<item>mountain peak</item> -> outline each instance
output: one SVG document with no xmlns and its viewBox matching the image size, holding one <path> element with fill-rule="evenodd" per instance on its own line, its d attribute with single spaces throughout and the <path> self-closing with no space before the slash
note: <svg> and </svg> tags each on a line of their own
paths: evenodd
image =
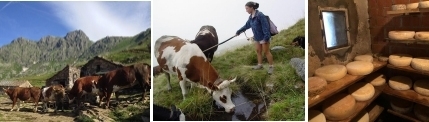
<svg viewBox="0 0 429 122">
<path fill-rule="evenodd" d="M 78 38 L 82 39 L 86 39 L 89 40 L 89 39 L 85 33 L 81 30 L 80 29 L 78 30 L 72 31 L 67 33 L 67 35 L 65 37 L 66 40 L 74 40 Z"/>
</svg>

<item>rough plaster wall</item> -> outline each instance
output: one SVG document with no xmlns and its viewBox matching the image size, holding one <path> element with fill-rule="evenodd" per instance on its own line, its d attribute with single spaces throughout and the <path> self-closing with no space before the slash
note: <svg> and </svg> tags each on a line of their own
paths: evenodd
<svg viewBox="0 0 429 122">
<path fill-rule="evenodd" d="M 309 36 L 309 76 L 313 76 L 315 70 L 320 67 L 324 65 L 335 64 L 346 64 L 353 60 L 356 55 L 367 54 L 371 53 L 371 40 L 369 28 L 368 17 L 369 19 L 368 10 L 368 1 L 364 0 L 332 0 L 328 1 L 322 0 L 309 0 L 309 32 L 308 30 Z M 349 30 L 351 45 L 347 50 L 326 54 L 324 50 L 324 46 L 323 39 L 321 31 L 321 24 L 319 18 L 319 13 L 318 6 L 323 7 L 348 8 Z"/>
</svg>

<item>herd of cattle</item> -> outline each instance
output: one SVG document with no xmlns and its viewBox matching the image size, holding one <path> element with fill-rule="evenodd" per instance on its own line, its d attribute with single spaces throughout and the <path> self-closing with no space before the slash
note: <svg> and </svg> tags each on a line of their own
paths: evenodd
<svg viewBox="0 0 429 122">
<path fill-rule="evenodd" d="M 71 89 L 67 93 L 65 87 L 59 84 L 55 84 L 44 88 L 34 87 L 27 88 L 19 87 L 3 89 L 12 101 L 12 107 L 10 111 L 14 111 L 15 104 L 17 104 L 17 112 L 20 108 L 20 101 L 30 101 L 34 102 L 34 107 L 33 111 L 37 112 L 38 105 L 39 101 L 43 103 L 43 112 L 46 112 L 48 107 L 47 106 L 48 102 L 55 101 L 57 105 L 54 112 L 57 112 L 59 104 L 63 101 L 68 99 L 69 104 L 76 103 L 78 108 L 80 108 L 83 96 L 87 94 L 91 94 L 95 95 L 103 101 L 104 99 L 106 101 L 105 108 L 108 108 L 110 100 L 112 93 L 118 92 L 120 90 L 132 87 L 138 84 L 142 89 L 142 98 L 138 101 L 142 101 L 144 99 L 146 91 L 150 90 L 151 72 L 151 65 L 144 63 L 141 63 L 127 66 L 110 71 L 106 74 L 95 76 L 89 76 L 78 78 L 74 83 Z M 103 102 L 99 102 L 100 107 Z"/>
</svg>

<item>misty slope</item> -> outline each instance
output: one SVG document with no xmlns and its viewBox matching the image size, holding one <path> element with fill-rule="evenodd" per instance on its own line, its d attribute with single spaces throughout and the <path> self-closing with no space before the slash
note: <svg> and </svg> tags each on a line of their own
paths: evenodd
<svg viewBox="0 0 429 122">
<path fill-rule="evenodd" d="M 29 77 L 50 74 L 52 74 L 63 68 L 68 64 L 85 63 L 94 56 L 108 54 L 123 51 L 128 48 L 134 48 L 139 47 L 144 41 L 148 41 L 150 46 L 150 29 L 149 29 L 131 37 L 114 36 L 106 37 L 95 42 L 95 43 L 90 40 L 83 31 L 79 30 L 70 32 L 64 37 L 45 36 L 38 41 L 29 40 L 23 37 L 20 37 L 12 41 L 11 43 L 0 48 L 0 68 L 5 69 L 0 71 L 0 80 L 5 79 L 14 79 L 20 77 Z M 117 60 L 123 60 L 122 58 Z"/>
</svg>

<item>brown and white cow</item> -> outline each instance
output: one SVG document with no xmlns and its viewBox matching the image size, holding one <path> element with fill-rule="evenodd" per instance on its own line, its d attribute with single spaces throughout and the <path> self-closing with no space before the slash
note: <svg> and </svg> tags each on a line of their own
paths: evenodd
<svg viewBox="0 0 429 122">
<path fill-rule="evenodd" d="M 58 109 L 59 104 L 61 104 L 64 99 L 65 95 L 65 88 L 60 84 L 55 84 L 48 87 L 42 88 L 42 96 L 43 108 L 43 112 L 47 112 L 48 110 L 47 104 L 51 101 L 55 101 L 56 103 L 55 109 L 54 112 L 56 113 Z M 64 112 L 64 109 L 61 105 L 61 107 Z"/>
<path fill-rule="evenodd" d="M 74 83 L 72 88 L 67 95 L 69 100 L 69 104 L 73 103 L 73 101 L 77 100 L 78 109 L 81 102 L 81 98 L 85 95 L 87 94 L 91 94 L 96 95 L 97 99 L 97 102 L 99 102 L 99 96 L 101 92 L 100 90 L 97 86 L 97 84 L 99 80 L 102 76 L 85 76 L 87 77 L 83 77 L 76 79 L 76 81 Z"/>
<path fill-rule="evenodd" d="M 165 71 L 178 76 L 180 82 L 179 83 L 182 90 L 183 100 L 187 92 L 185 86 L 185 81 L 193 82 L 205 87 L 211 94 L 214 100 L 226 109 L 224 110 L 229 113 L 234 111 L 235 106 L 231 99 L 232 90 L 228 87 L 230 83 L 234 82 L 236 78 L 230 80 L 226 80 L 222 79 L 206 57 L 196 44 L 191 43 L 187 42 L 180 38 L 176 36 L 161 36 L 155 43 L 155 56 L 160 66 Z"/>
<path fill-rule="evenodd" d="M 99 81 L 97 84 L 101 89 L 103 95 L 102 100 L 106 97 L 106 106 L 104 107 L 108 108 L 110 100 L 112 93 L 114 93 L 120 90 L 132 87 L 138 84 L 140 84 L 142 88 L 143 92 L 142 97 L 139 101 L 143 100 L 145 96 L 147 90 L 150 89 L 151 72 L 150 70 L 151 66 L 148 64 L 144 63 L 141 63 L 137 64 L 123 67 L 115 70 L 110 71 L 104 75 L 103 76 Z"/>
<path fill-rule="evenodd" d="M 17 111 L 19 111 L 21 101 L 28 101 L 30 100 L 34 102 L 34 107 L 33 112 L 37 112 L 38 103 L 40 98 L 40 95 L 41 91 L 39 87 L 34 87 L 26 88 L 20 87 L 17 87 L 13 88 L 3 89 L 4 91 L 9 97 L 12 101 L 12 107 L 10 111 L 13 111 L 15 105 L 18 101 L 17 108 L 18 106 Z"/>
</svg>

